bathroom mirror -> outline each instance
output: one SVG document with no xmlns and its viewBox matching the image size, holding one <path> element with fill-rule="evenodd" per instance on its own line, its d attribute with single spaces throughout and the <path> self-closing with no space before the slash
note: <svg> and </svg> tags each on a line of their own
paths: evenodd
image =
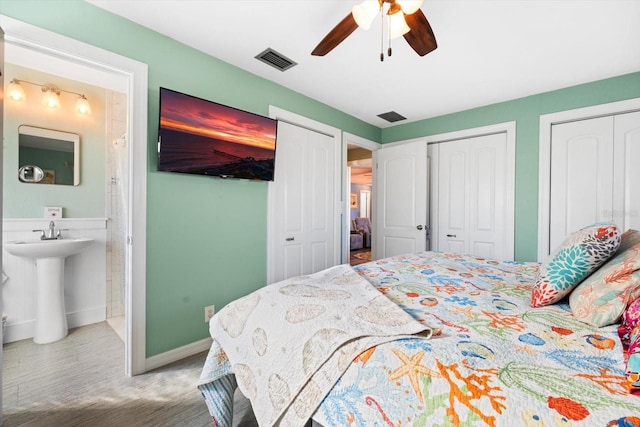
<svg viewBox="0 0 640 427">
<path fill-rule="evenodd" d="M 21 182 L 28 182 L 38 184 L 79 185 L 80 181 L 80 138 L 78 134 L 30 126 L 22 125 L 18 127 L 19 139 L 18 168 L 19 172 L 18 177 Z M 40 168 L 45 176 L 38 180 L 30 179 L 25 179 L 25 168 Z"/>
</svg>

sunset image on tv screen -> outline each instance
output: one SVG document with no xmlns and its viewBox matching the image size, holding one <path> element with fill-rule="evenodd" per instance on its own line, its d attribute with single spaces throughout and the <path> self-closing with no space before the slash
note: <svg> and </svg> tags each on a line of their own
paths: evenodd
<svg viewBox="0 0 640 427">
<path fill-rule="evenodd" d="M 237 178 L 267 180 L 273 180 L 277 124 L 276 120 L 163 88 L 160 87 L 159 170 Z"/>
</svg>

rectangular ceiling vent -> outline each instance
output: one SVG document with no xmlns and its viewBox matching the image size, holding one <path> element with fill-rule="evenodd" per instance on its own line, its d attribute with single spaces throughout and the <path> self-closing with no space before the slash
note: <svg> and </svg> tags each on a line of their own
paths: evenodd
<svg viewBox="0 0 640 427">
<path fill-rule="evenodd" d="M 257 59 L 281 71 L 284 71 L 298 64 L 285 56 L 278 52 L 270 48 L 268 48 L 262 52 L 254 57 Z"/>
<path fill-rule="evenodd" d="M 394 111 L 390 111 L 390 112 L 380 114 L 377 116 L 389 122 L 395 122 L 399 121 L 404 120 L 407 118 Z"/>
</svg>

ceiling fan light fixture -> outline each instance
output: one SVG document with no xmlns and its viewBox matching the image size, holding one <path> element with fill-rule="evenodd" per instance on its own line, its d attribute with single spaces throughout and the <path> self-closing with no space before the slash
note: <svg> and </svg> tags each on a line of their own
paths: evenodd
<svg viewBox="0 0 640 427">
<path fill-rule="evenodd" d="M 360 4 L 353 6 L 352 11 L 352 15 L 359 28 L 364 30 L 368 30 L 376 16 L 380 10 L 380 6 L 378 0 L 365 0 Z"/>
<path fill-rule="evenodd" d="M 410 31 L 410 27 L 407 24 L 403 13 L 400 11 L 389 15 L 389 23 L 388 27 L 389 31 L 389 38 L 392 39 L 399 37 L 405 34 Z"/>
<path fill-rule="evenodd" d="M 423 0 L 396 0 L 396 1 L 400 6 L 405 14 L 410 15 L 416 12 L 421 6 L 423 2 Z"/>
</svg>

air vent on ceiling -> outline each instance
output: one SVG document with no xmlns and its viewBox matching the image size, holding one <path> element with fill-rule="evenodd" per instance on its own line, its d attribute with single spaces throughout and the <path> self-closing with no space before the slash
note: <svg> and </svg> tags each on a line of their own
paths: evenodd
<svg viewBox="0 0 640 427">
<path fill-rule="evenodd" d="M 270 48 L 268 48 L 262 52 L 254 57 L 257 59 L 281 71 L 284 71 L 298 64 L 285 56 L 278 52 Z"/>
<path fill-rule="evenodd" d="M 379 114 L 378 117 L 379 117 L 390 122 L 395 122 L 399 121 L 404 120 L 407 118 L 394 111 L 390 111 L 390 112 Z"/>
</svg>

